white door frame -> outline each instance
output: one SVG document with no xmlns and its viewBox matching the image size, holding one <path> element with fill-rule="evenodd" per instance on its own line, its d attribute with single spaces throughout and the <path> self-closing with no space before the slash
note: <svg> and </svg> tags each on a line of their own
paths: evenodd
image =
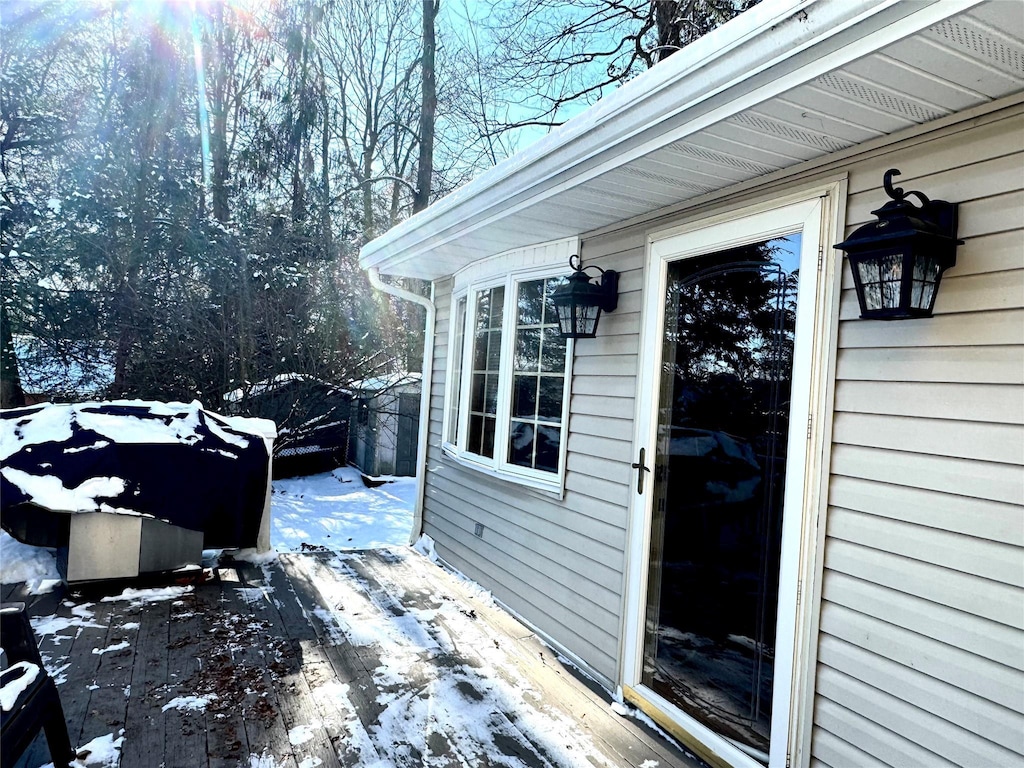
<svg viewBox="0 0 1024 768">
<path fill-rule="evenodd" d="M 845 199 L 845 179 L 790 195 L 775 197 L 772 201 L 704 219 L 649 235 L 646 253 L 640 371 L 633 456 L 643 447 L 655 456 L 667 269 L 670 262 L 789 234 L 801 233 L 801 251 L 782 542 L 769 766 L 784 768 L 809 727 L 803 700 L 813 693 L 813 640 L 817 624 L 817 597 L 802 586 L 816 586 L 815 573 L 820 570 L 817 523 L 824 499 L 825 437 L 831 424 L 830 410 L 840 274 L 831 256 Z M 764 765 L 744 750 L 693 718 L 641 683 L 653 493 L 637 494 L 635 484 L 630 503 L 621 677 L 623 693 L 712 763 L 748 768 Z"/>
</svg>

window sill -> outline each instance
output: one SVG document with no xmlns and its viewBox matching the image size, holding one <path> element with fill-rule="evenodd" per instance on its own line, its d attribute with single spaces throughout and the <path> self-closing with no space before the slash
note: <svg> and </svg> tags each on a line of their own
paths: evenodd
<svg viewBox="0 0 1024 768">
<path fill-rule="evenodd" d="M 479 473 L 495 479 L 525 487 L 547 497 L 560 500 L 564 497 L 564 477 L 560 475 L 551 482 L 546 482 L 533 477 L 530 477 L 484 465 L 465 456 L 459 454 L 448 444 L 442 444 L 442 453 L 445 458 L 462 467 Z"/>
</svg>

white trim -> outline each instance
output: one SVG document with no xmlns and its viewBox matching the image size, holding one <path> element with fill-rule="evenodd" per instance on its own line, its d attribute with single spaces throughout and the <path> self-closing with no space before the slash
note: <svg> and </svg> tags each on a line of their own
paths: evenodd
<svg viewBox="0 0 1024 768">
<path fill-rule="evenodd" d="M 841 183 L 819 184 L 815 187 L 654 233 L 648 239 L 644 286 L 644 322 L 641 331 L 641 359 L 634 456 L 641 447 L 654 451 L 659 397 L 659 376 L 664 320 L 662 306 L 668 262 L 794 232 L 801 232 L 800 286 L 795 345 L 785 509 L 781 563 L 775 663 L 775 682 L 798 680 L 800 688 L 781 683 L 774 686 L 770 766 L 784 766 L 795 736 L 803 737 L 808 724 L 789 715 L 803 709 L 803 699 L 813 695 L 813 675 L 802 663 L 810 626 L 817 623 L 809 608 L 815 601 L 806 588 L 800 606 L 797 602 L 798 585 L 816 567 L 818 534 L 816 526 L 822 501 L 820 490 L 826 372 L 834 355 L 834 327 L 839 294 L 833 269 L 817 270 L 819 247 L 828 253 L 837 225 L 833 205 L 842 208 L 840 196 L 846 189 Z M 628 527 L 626 589 L 624 597 L 621 683 L 637 692 L 731 765 L 752 767 L 759 764 L 727 740 L 678 710 L 641 683 L 652 494 L 633 494 Z M 814 427 L 810 441 L 800 425 L 807 417 Z M 820 334 L 829 331 L 823 343 Z"/>
<path fill-rule="evenodd" d="M 840 303 L 843 269 L 843 254 L 832 247 L 833 237 L 845 233 L 848 186 L 847 175 L 836 180 L 823 204 L 821 234 L 823 269 L 819 284 L 824 294 L 813 337 L 817 341 L 812 366 L 811 399 L 816 408 L 810 444 L 813 459 L 817 462 L 816 473 L 808 473 L 804 503 L 811 516 L 806 520 L 799 559 L 803 601 L 797 619 L 795 656 L 796 664 L 793 677 L 794 703 L 790 709 L 790 738 L 791 766 L 810 765 L 810 760 L 823 570 L 835 392 Z"/>
<path fill-rule="evenodd" d="M 454 395 L 452 384 L 454 380 L 454 371 L 456 356 L 453 352 L 453 341 L 457 332 L 458 312 L 458 303 L 462 300 L 466 300 L 466 311 L 463 317 L 462 339 L 464 351 L 465 345 L 465 332 L 469 311 L 468 295 L 465 290 L 457 293 L 453 292 L 450 297 L 449 302 L 448 355 L 447 354 L 442 427 L 440 444 L 443 449 L 457 448 L 448 438 L 449 432 L 452 400 Z M 462 435 L 462 425 L 458 424 L 457 435 Z M 460 369 L 460 381 L 465 371 Z M 461 408 L 456 415 L 461 420 Z M 459 357 L 464 361 L 464 354 L 460 353 Z M 462 391 L 461 385 L 459 391 Z"/>
<path fill-rule="evenodd" d="M 564 483 L 560 480 L 556 482 L 550 482 L 520 475 L 473 460 L 477 458 L 475 454 L 460 454 L 453 450 L 451 446 L 444 446 L 442 450 L 446 459 L 452 461 L 465 468 L 496 479 L 521 485 L 559 500 L 564 497 Z"/>
<path fill-rule="evenodd" d="M 618 90 L 543 139 L 367 245 L 361 250 L 362 267 L 377 265 L 400 274 L 402 264 L 427 251 L 459 239 L 562 192 L 585 185 L 588 181 L 715 123 L 732 116 L 977 5 L 981 0 L 945 0 L 927 3 L 890 0 L 857 0 L 823 1 L 769 0 L 736 18 Z M 773 68 L 780 73 L 769 81 L 754 76 Z M 710 109 L 706 106 L 713 97 L 720 105 Z"/>
<path fill-rule="evenodd" d="M 568 275 L 569 256 L 579 253 L 580 239 L 577 235 L 505 251 L 474 262 L 462 268 L 453 275 L 453 293 L 465 292 L 471 284 L 485 287 L 499 284 L 509 272 L 534 268 L 545 268 L 563 265 Z"/>
</svg>

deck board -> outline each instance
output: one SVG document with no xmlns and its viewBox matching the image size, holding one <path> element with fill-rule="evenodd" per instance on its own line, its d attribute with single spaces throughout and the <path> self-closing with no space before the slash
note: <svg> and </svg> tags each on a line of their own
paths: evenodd
<svg viewBox="0 0 1024 768">
<path fill-rule="evenodd" d="M 169 669 L 181 669 L 181 661 L 170 643 L 171 635 L 171 601 L 159 601 L 143 605 L 136 620 L 141 624 L 137 636 L 131 676 L 132 693 L 125 723 L 125 741 L 122 751 L 122 764 L 144 764 L 150 754 L 162 754 L 164 750 L 165 733 L 173 734 L 180 729 L 176 711 L 164 713 L 162 709 L 168 689 Z M 189 755 L 172 738 L 172 748 L 175 753 Z M 205 738 L 201 753 L 205 756 Z"/>
<path fill-rule="evenodd" d="M 660 767 L 699 768 L 701 763 L 636 720 L 615 715 L 602 689 L 560 661 L 535 635 L 474 587 L 408 549 L 351 553 L 310 553 L 283 555 L 271 566 L 224 562 L 184 595 L 154 602 L 103 601 L 101 590 L 30 596 L 16 585 L 3 591 L 4 599 L 26 595 L 32 616 L 58 615 L 72 624 L 39 642 L 49 667 L 65 666 L 59 688 L 73 742 L 80 745 L 97 736 L 124 734 L 120 768 L 215 768 L 273 764 L 275 768 L 381 766 L 522 766 L 542 768 L 581 763 L 636 768 L 655 761 Z M 44 740 L 39 738 L 17 767 L 36 768 L 50 761 Z M 168 706 L 176 697 L 206 696 L 206 710 Z M 95 653 L 125 641 L 127 648 Z M 119 594 L 124 584 L 108 586 L 109 594 Z"/>
</svg>

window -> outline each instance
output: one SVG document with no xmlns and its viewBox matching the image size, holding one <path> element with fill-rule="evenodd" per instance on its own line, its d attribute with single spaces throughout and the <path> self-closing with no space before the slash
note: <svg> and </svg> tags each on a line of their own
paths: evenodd
<svg viewBox="0 0 1024 768">
<path fill-rule="evenodd" d="M 485 457 L 493 457 L 496 427 L 502 332 L 502 320 L 504 300 L 504 287 L 500 287 L 478 292 L 476 297 L 470 392 L 471 392 L 467 451 Z"/>
<path fill-rule="evenodd" d="M 444 449 L 448 454 L 469 465 L 515 481 L 560 491 L 565 455 L 565 432 L 563 418 L 567 405 L 571 347 L 560 335 L 552 295 L 565 281 L 565 277 L 534 272 L 508 275 L 502 284 L 468 285 L 465 295 L 454 300 L 450 338 L 452 355 L 447 395 Z M 564 275 L 565 269 L 560 264 L 556 271 Z"/>
<path fill-rule="evenodd" d="M 446 434 L 446 442 L 457 445 L 459 433 L 459 418 L 458 407 L 461 388 L 462 360 L 465 332 L 465 322 L 467 303 L 466 297 L 460 297 L 456 303 L 451 347 L 453 358 L 451 385 L 453 394 L 448 407 L 448 422 Z"/>
<path fill-rule="evenodd" d="M 519 283 L 516 307 L 516 333 L 512 372 L 513 377 L 508 459 L 512 464 L 557 473 L 560 456 L 562 409 L 565 390 L 566 340 L 561 338 L 555 309 L 550 301 L 551 295 L 564 280 L 560 277 Z"/>
</svg>

